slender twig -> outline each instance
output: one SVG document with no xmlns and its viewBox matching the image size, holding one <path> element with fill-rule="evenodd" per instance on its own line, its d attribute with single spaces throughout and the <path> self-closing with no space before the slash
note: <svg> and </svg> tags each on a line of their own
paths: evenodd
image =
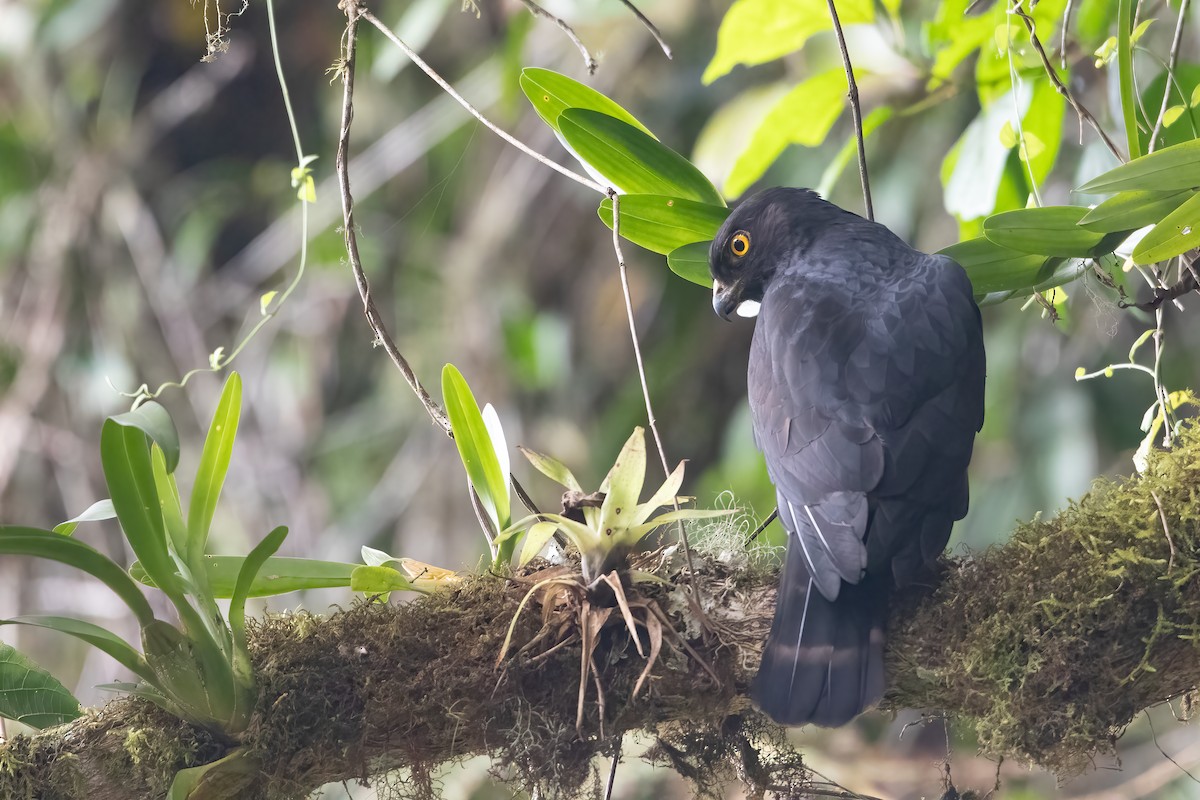
<svg viewBox="0 0 1200 800">
<path fill-rule="evenodd" d="M 1163 126 L 1165 114 L 1168 110 L 1172 80 L 1178 60 L 1186 12 L 1189 4 L 1189 0 L 1181 0 L 1177 22 L 1169 55 L 1166 73 L 1168 78 L 1164 83 L 1164 92 L 1159 112 L 1148 145 L 1148 152 L 1154 152 L 1157 142 L 1157 138 Z M 1183 102 L 1188 102 L 1186 97 Z"/>
<path fill-rule="evenodd" d="M 754 531 L 750 536 L 748 540 L 750 542 L 755 541 L 760 534 L 778 517 L 778 508 L 775 508 L 759 526 Z"/>
<path fill-rule="evenodd" d="M 1167 518 L 1161 500 L 1156 492 L 1152 490 L 1150 493 L 1156 504 L 1159 514 L 1162 526 L 1169 548 L 1169 557 L 1166 575 L 1169 576 L 1172 570 L 1176 551 Z"/>
<path fill-rule="evenodd" d="M 848 85 L 847 97 L 849 101 L 857 143 L 860 178 L 864 200 L 865 213 L 868 220 L 874 220 L 873 207 L 870 189 L 861 112 L 861 104 L 857 86 L 843 31 L 834 0 L 827 0 L 828 8 L 839 47 Z"/>
<path fill-rule="evenodd" d="M 585 67 L 589 75 L 594 74 L 597 67 L 597 63 L 581 40 L 570 25 L 564 20 L 552 14 L 532 0 L 522 0 L 522 2 L 533 15 L 542 17 L 553 22 L 561 29 L 580 52 L 584 60 Z"/>
<path fill-rule="evenodd" d="M 559 173 L 601 194 L 606 194 L 606 188 L 592 180 L 561 165 L 531 148 L 502 129 L 488 119 L 464 98 L 438 73 L 434 70 L 411 48 L 401 40 L 385 25 L 367 9 L 360 9 L 356 12 L 364 19 L 373 25 L 387 38 L 398 47 L 423 71 L 472 115 L 497 135 L 518 149 Z"/>
<path fill-rule="evenodd" d="M 1057 74 L 1037 34 L 1034 20 L 1024 9 L 1022 5 L 1023 0 L 1013 3 L 1012 12 L 1022 19 L 1026 27 L 1032 45 L 1037 53 L 1048 76 L 1058 92 L 1072 107 L 1081 121 L 1086 121 L 1096 132 L 1109 150 L 1117 160 L 1123 163 L 1127 161 L 1115 144 L 1105 132 L 1092 113 L 1073 96 Z"/>
<path fill-rule="evenodd" d="M 353 117 L 354 72 L 359 18 L 370 17 L 369 13 L 360 7 L 357 0 L 343 0 L 342 4 L 348 19 L 344 40 L 345 46 L 341 67 L 344 89 L 341 123 L 336 160 L 336 169 L 341 195 L 343 211 L 343 233 L 349 261 L 364 307 L 364 314 L 377 341 L 387 353 L 425 409 L 431 420 L 449 436 L 454 436 L 447 414 L 425 389 L 391 336 L 374 301 L 358 249 L 353 197 L 351 192 L 349 173 L 349 146 L 351 125 Z M 510 475 L 513 488 L 517 495 L 531 512 L 539 513 L 525 489 L 514 476 Z M 486 536 L 489 527 L 481 521 Z"/>
<path fill-rule="evenodd" d="M 653 409 L 633 311 L 627 268 L 620 243 L 620 204 L 619 195 L 615 190 L 610 188 L 608 194 L 612 204 L 613 221 L 612 236 L 614 252 L 616 256 L 628 323 L 633 346 L 635 360 L 646 410 L 648 422 L 665 475 L 669 476 L 671 471 Z M 703 610 L 700 604 L 698 591 L 694 579 L 696 573 L 685 527 L 682 522 L 678 522 L 679 537 L 682 543 L 689 575 L 689 584 L 695 604 L 694 612 L 703 619 Z M 672 498 L 672 505 L 677 512 L 680 507 L 677 498 Z"/>
<path fill-rule="evenodd" d="M 665 55 L 669 59 L 673 59 L 673 55 L 672 50 L 661 34 L 657 27 L 637 8 L 631 0 L 620 0 L 637 18 L 642 23 L 655 39 Z"/>
<path fill-rule="evenodd" d="M 364 313 L 375 336 L 422 404 L 433 422 L 447 433 L 451 431 L 450 422 L 444 411 L 425 389 L 388 332 L 371 294 L 371 290 L 362 264 L 358 248 L 354 215 L 354 203 L 350 188 L 348 167 L 350 133 L 354 110 L 353 103 L 357 28 L 360 17 L 370 17 L 370 12 L 360 8 L 355 0 L 347 0 L 343 3 L 348 20 L 345 36 L 345 48 L 341 67 L 344 89 L 340 132 L 336 158 L 336 166 L 341 194 L 343 213 L 343 234 L 349 260 L 364 307 Z"/>
<path fill-rule="evenodd" d="M 619 734 L 616 738 L 614 743 L 611 764 L 604 795 L 604 800 L 611 800 L 618 766 L 621 754 L 623 739 L 623 734 Z"/>
</svg>

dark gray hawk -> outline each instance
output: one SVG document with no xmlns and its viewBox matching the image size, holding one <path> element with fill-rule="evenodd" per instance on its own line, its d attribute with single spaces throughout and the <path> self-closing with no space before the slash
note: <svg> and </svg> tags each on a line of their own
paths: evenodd
<svg viewBox="0 0 1200 800">
<path fill-rule="evenodd" d="M 985 364 L 980 314 L 966 272 L 949 258 L 917 252 L 883 226 L 846 211 L 803 189 L 776 188 L 763 191 L 737 206 L 710 246 L 714 310 L 725 319 L 744 301 L 761 302 L 749 356 L 748 393 L 756 442 L 764 455 L 788 541 L 773 624 L 751 694 L 763 711 L 782 724 L 840 726 L 880 700 L 885 688 L 882 646 L 891 590 L 931 578 L 955 522 L 968 510 L 967 470 L 975 434 L 982 426 Z"/>
</svg>

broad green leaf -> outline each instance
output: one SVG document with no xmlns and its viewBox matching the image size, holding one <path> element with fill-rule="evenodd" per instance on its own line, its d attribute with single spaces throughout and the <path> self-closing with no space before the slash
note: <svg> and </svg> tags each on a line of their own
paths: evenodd
<svg viewBox="0 0 1200 800">
<path fill-rule="evenodd" d="M 183 596 L 175 565 L 168 552 L 164 520 L 153 474 L 148 439 L 140 428 L 121 426 L 112 417 L 103 424 L 101 438 L 101 459 L 106 482 L 123 531 L 133 551 L 157 586 L 174 599 Z"/>
<path fill-rule="evenodd" d="M 588 86 L 559 73 L 539 68 L 524 68 L 521 73 L 519 81 L 522 90 L 540 117 L 555 131 L 559 131 L 558 118 L 563 111 L 570 108 L 588 109 L 619 119 L 653 137 L 653 133 L 631 114 L 613 100 Z"/>
<path fill-rule="evenodd" d="M 602 504 L 598 527 L 601 533 L 611 536 L 615 531 L 633 525 L 645 477 L 646 457 L 644 430 L 639 426 L 633 432 L 624 445 L 601 487 L 606 493 Z"/>
<path fill-rule="evenodd" d="M 524 566 L 537 556 L 553 536 L 559 527 L 556 523 L 543 521 L 537 523 L 530 527 L 524 539 L 519 560 L 519 566 Z"/>
<path fill-rule="evenodd" d="M 99 579 L 117 594 L 134 613 L 142 626 L 154 621 L 153 611 L 135 583 L 121 567 L 93 548 L 75 539 L 39 529 L 14 526 L 0 526 L 0 555 L 28 555 L 60 562 L 84 571 Z"/>
<path fill-rule="evenodd" d="M 1109 235 L 1079 227 L 1078 223 L 1088 209 L 1076 206 L 1047 206 L 1049 207 L 1021 209 L 993 215 L 984 220 L 984 231 L 987 238 L 994 243 L 1017 251 L 1046 256 L 1084 258 L 1101 254 L 1107 240 L 1111 242 L 1108 251 L 1120 241 Z"/>
<path fill-rule="evenodd" d="M 668 265 L 672 272 L 691 282 L 708 289 L 712 288 L 712 279 L 709 267 L 709 253 L 710 242 L 698 242 L 681 246 L 669 253 L 667 259 Z"/>
<path fill-rule="evenodd" d="M 739 196 L 763 175 L 788 146 L 794 144 L 809 147 L 820 145 L 846 106 L 847 83 L 844 71 L 839 67 L 816 75 L 800 83 L 779 101 L 766 116 L 735 163 L 725 184 L 726 192 L 733 196 Z"/>
<path fill-rule="evenodd" d="M 1200 194 L 1193 196 L 1164 218 L 1148 232 L 1134 248 L 1132 258 L 1135 264 L 1146 265 L 1169 259 L 1182 254 L 1200 245 Z"/>
<path fill-rule="evenodd" d="M 637 525 L 644 523 L 654 511 L 674 501 L 679 489 L 682 484 L 686 462 L 681 461 L 655 493 L 648 501 L 637 506 L 632 521 L 628 524 Z"/>
<path fill-rule="evenodd" d="M 217 721 L 226 724 L 233 712 L 236 702 L 231 664 L 205 644 L 194 640 L 167 622 L 156 620 L 141 629 L 144 655 L 155 675 L 154 685 L 181 707 L 186 717 L 199 722 Z"/>
<path fill-rule="evenodd" d="M 852 131 L 840 151 L 825 169 L 816 190 L 820 196 L 829 197 L 838 179 L 848 166 L 857 156 L 857 137 Z M 862 120 L 864 140 L 868 140 L 877 129 L 893 117 L 894 111 L 891 107 L 883 106 L 874 109 Z"/>
<path fill-rule="evenodd" d="M 196 565 L 201 562 L 207 542 L 212 519 L 219 499 L 230 461 L 240 419 L 242 383 L 238 372 L 231 372 L 225 384 L 207 434 L 190 500 L 187 523 L 188 541 L 186 560 L 189 565 Z"/>
<path fill-rule="evenodd" d="M 1016 290 L 1036 285 L 1047 261 L 1047 257 L 1024 253 L 1000 246 L 982 236 L 957 243 L 939 251 L 961 265 L 967 273 L 977 296 L 983 296 L 991 293 Z"/>
<path fill-rule="evenodd" d="M 112 519 L 117 516 L 110 499 L 104 499 L 94 503 L 79 515 L 55 526 L 52 531 L 61 535 L 71 536 L 80 522 L 100 521 Z"/>
<path fill-rule="evenodd" d="M 456 445 L 470 482 L 491 518 L 497 532 L 507 528 L 510 522 L 510 500 L 507 489 L 507 476 L 502 473 L 498 459 L 476 400 L 460 371 L 451 364 L 446 364 L 442 372 L 443 398 L 454 435 Z"/>
<path fill-rule="evenodd" d="M 359 564 L 286 557 L 270 557 L 262 566 L 250 587 L 247 597 L 263 597 L 310 589 L 349 587 L 352 572 Z M 232 598 L 237 578 L 246 559 L 244 556 L 223 556 L 205 555 L 204 560 L 205 570 L 213 597 L 220 599 Z M 149 586 L 156 586 L 138 562 L 130 567 L 130 575 L 136 580 Z"/>
<path fill-rule="evenodd" d="M 0 620 L 0 625 L 17 624 L 52 630 L 72 636 L 90 644 L 108 655 L 144 680 L 153 680 L 154 675 L 149 666 L 139 652 L 124 640 L 101 626 L 78 619 L 46 615 L 27 615 Z"/>
<path fill-rule="evenodd" d="M 1024 136 L 1023 155 L 1028 157 L 1028 166 L 1035 180 L 1039 185 L 1047 179 L 1055 164 L 1059 153 L 1066 110 L 1066 101 L 1049 80 L 1043 77 L 1036 80 L 1028 109 L 1022 117 L 1022 132 Z"/>
<path fill-rule="evenodd" d="M 1200 138 L 1159 150 L 1116 167 L 1089 181 L 1076 190 L 1088 194 L 1102 194 L 1130 190 L 1140 190 L 1166 192 L 1185 190 L 1200 187 Z"/>
<path fill-rule="evenodd" d="M 245 603 L 251 592 L 256 578 L 268 560 L 279 548 L 288 534 L 287 526 L 279 526 L 274 529 L 256 545 L 246 557 L 238 573 L 228 612 L 229 625 L 235 649 L 233 655 L 233 667 L 236 676 L 248 685 L 253 685 L 253 677 L 248 655 L 245 631 Z"/>
<path fill-rule="evenodd" d="M 387 594 L 393 591 L 415 591 L 416 587 L 399 571 L 390 567 L 380 566 L 368 566 L 364 565 L 356 568 L 353 572 L 351 578 L 351 589 L 356 592 L 360 592 L 370 595 Z"/>
<path fill-rule="evenodd" d="M 1080 227 L 1093 231 L 1106 232 L 1129 231 L 1156 224 L 1194 194 L 1191 190 L 1167 193 L 1154 191 L 1123 191 L 1111 197 L 1087 212 L 1079 222 Z"/>
<path fill-rule="evenodd" d="M 711 179 L 720 190 L 724 189 L 736 159 L 747 147 L 752 136 L 770 111 L 794 85 L 794 81 L 782 80 L 762 85 L 745 87 L 710 115 L 697 136 L 691 155 L 692 162 Z"/>
<path fill-rule="evenodd" d="M 239 746 L 221 759 L 195 767 L 179 770 L 172 781 L 166 800 L 218 800 L 238 796 L 248 783 L 256 778 L 260 771 L 260 766 L 256 760 L 248 757 L 245 748 Z"/>
<path fill-rule="evenodd" d="M 83 715 L 79 701 L 57 679 L 26 656 L 7 644 L 0 642 L 0 717 L 12 719 L 36 729 L 44 729 L 69 722 Z"/>
<path fill-rule="evenodd" d="M 573 108 L 563 112 L 558 119 L 560 133 L 579 157 L 602 175 L 621 193 L 669 195 L 716 205 L 724 205 L 724 200 L 706 176 L 680 154 L 660 143 L 649 135 L 621 120 L 595 111 Z"/>
<path fill-rule="evenodd" d="M 628 194 L 619 197 L 620 233 L 623 238 L 654 252 L 666 255 L 685 244 L 711 240 L 729 213 L 729 208 L 662 195 Z M 613 225 L 612 200 L 605 198 L 598 209 L 599 216 L 610 229 Z"/>
<path fill-rule="evenodd" d="M 156 402 L 148 401 L 132 411 L 108 418 L 119 426 L 139 429 L 162 448 L 168 472 L 174 472 L 178 464 L 180 449 L 178 433 L 166 409 Z"/>
<path fill-rule="evenodd" d="M 559 461 L 549 456 L 518 445 L 517 449 L 524 455 L 534 468 L 550 479 L 572 491 L 582 492 L 582 487 L 569 469 Z"/>
<path fill-rule="evenodd" d="M 703 73 L 702 82 L 708 84 L 728 73 L 738 64 L 753 65 L 766 63 L 801 49 L 812 35 L 833 28 L 826 0 L 736 0 L 723 18 L 719 28 L 715 55 Z M 874 18 L 874 6 L 865 0 L 837 0 L 836 6 L 842 26 L 871 22 Z"/>
</svg>

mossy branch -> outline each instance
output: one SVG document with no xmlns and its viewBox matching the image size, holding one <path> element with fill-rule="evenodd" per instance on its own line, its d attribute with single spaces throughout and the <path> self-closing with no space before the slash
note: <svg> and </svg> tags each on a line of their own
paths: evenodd
<svg viewBox="0 0 1200 800">
<path fill-rule="evenodd" d="M 488 754 L 505 777 L 557 793 L 572 793 L 588 782 L 594 756 L 611 752 L 611 738 L 624 731 L 643 730 L 660 739 L 653 755 L 702 782 L 736 774 L 757 790 L 806 779 L 799 760 L 754 747 L 754 738 L 768 735 L 743 694 L 770 622 L 775 576 L 723 562 L 709 550 L 697 563 L 699 592 L 716 630 L 701 634 L 681 590 L 658 587 L 649 592 L 720 678 L 720 686 L 690 657 L 665 645 L 646 691 L 629 697 L 644 664 L 619 624 L 607 630 L 595 660 L 602 679 L 606 741 L 601 739 L 593 686 L 581 734 L 575 727 L 580 656 L 577 642 L 539 659 L 537 647 L 494 668 L 510 620 L 528 585 L 487 576 L 470 579 L 456 590 L 398 606 L 360 605 L 324 618 L 302 613 L 270 616 L 253 630 L 252 649 L 262 691 L 255 721 L 241 742 L 263 770 L 239 797 L 300 797 L 327 781 L 371 778 L 391 769 L 406 769 L 405 792 L 431 794 L 434 769 L 471 755 Z M 1054 519 L 1020 525 L 1009 542 L 970 559 L 952 561 L 938 589 L 901 598 L 892 620 L 888 653 L 891 687 L 884 706 L 937 709 L 974 728 L 985 752 L 1028 760 L 1070 775 L 1111 747 L 1139 710 L 1190 692 L 1200 679 L 1200 497 L 1200 435 L 1188 428 L 1172 451 L 1153 458 L 1145 474 L 1121 483 L 1103 482 Z M 0 797 L 161 798 L 175 769 L 219 758 L 231 745 L 136 700 L 119 700 L 67 726 L 0 744 Z M 537 636 L 542 618 L 527 610 L 516 626 L 511 653 Z"/>
</svg>

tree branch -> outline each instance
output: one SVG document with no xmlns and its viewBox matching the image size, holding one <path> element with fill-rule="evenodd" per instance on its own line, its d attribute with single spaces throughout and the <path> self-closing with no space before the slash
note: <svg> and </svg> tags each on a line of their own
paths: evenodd
<svg viewBox="0 0 1200 800">
<path fill-rule="evenodd" d="M 760 725 L 744 693 L 772 619 L 776 577 L 771 570 L 719 560 L 710 553 L 729 549 L 728 538 L 698 545 L 696 582 L 717 633 L 690 641 L 720 679 L 719 684 L 668 639 L 642 695 L 629 696 L 646 663 L 634 650 L 621 620 L 604 628 L 596 655 L 607 703 L 604 739 L 595 707 L 587 706 L 581 736 L 575 728 L 580 649 L 575 633 L 558 629 L 560 596 L 536 593 L 527 604 L 548 605 L 552 631 L 542 630 L 539 610 L 528 608 L 515 625 L 509 658 L 495 668 L 509 623 L 538 575 L 507 581 L 486 575 L 467 579 L 460 587 L 398 606 L 365 603 L 323 618 L 304 612 L 270 617 L 254 626 L 250 643 L 261 692 L 254 722 L 241 743 L 264 772 L 240 797 L 300 797 L 325 782 L 369 777 L 397 767 L 408 769 L 408 791 L 432 797 L 431 770 L 470 755 L 486 754 L 525 788 L 568 788 L 591 778 L 594 759 L 611 755 L 613 737 L 640 729 L 659 737 L 656 755 L 699 781 L 707 774 L 703 753 L 742 753 L 742 774 L 773 783 L 813 779 L 797 762 L 763 766 L 771 748 L 756 748 L 748 726 Z M 883 708 L 935 708 L 974 728 L 985 753 L 1040 763 L 1068 776 L 1113 747 L 1125 726 L 1143 709 L 1192 690 L 1200 680 L 1197 637 L 1200 609 L 1200 434 L 1186 427 L 1171 452 L 1154 456 L 1144 474 L 1120 484 L 1102 484 L 1056 517 L 1021 525 L 1008 544 L 951 564 L 936 591 L 910 591 L 894 601 L 887 651 L 890 688 Z M 0 745 L 0 797 L 160 798 L 174 769 L 217 759 L 235 744 L 187 726 L 140 701 L 121 699 L 74 723 Z M 677 631 L 696 630 L 680 588 L 638 583 L 629 593 L 660 605 Z M 677 578 L 679 564 L 659 574 Z"/>
<path fill-rule="evenodd" d="M 847 96 L 850 105 L 857 144 L 858 161 L 866 218 L 874 221 L 873 208 L 865 150 L 865 143 L 861 113 L 861 103 L 843 31 L 834 0 L 827 0 L 827 4 L 840 52 L 847 80 L 848 90 Z"/>
</svg>

